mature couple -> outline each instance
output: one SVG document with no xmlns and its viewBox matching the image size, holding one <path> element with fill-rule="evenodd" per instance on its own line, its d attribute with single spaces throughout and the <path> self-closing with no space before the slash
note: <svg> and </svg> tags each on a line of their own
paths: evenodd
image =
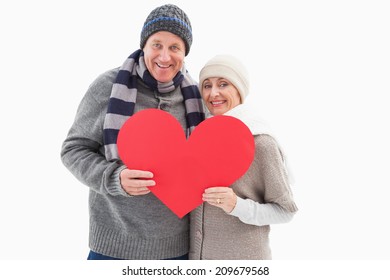
<svg viewBox="0 0 390 280">
<path fill-rule="evenodd" d="M 283 153 L 275 139 L 260 123 L 253 119 L 243 103 L 249 92 L 248 76 L 242 63 L 234 57 L 227 55 L 218 55 L 209 60 L 201 70 L 198 83 L 193 80 L 185 68 L 184 60 L 190 50 L 192 42 L 192 31 L 191 24 L 185 12 L 175 5 L 168 4 L 155 8 L 147 17 L 141 32 L 140 49 L 132 53 L 120 67 L 103 73 L 91 84 L 80 104 L 73 124 L 62 146 L 61 157 L 64 164 L 79 180 L 90 188 L 89 201 L 90 223 L 89 243 L 90 251 L 87 259 L 272 259 L 269 244 L 270 224 L 289 222 L 297 210 L 291 191 Z M 186 216 L 180 219 L 149 191 L 156 184 L 150 171 L 128 169 L 119 158 L 116 143 L 118 132 L 125 121 L 135 113 L 146 108 L 158 108 L 168 112 L 177 119 L 188 137 L 194 128 L 208 116 L 226 114 L 241 119 L 251 129 L 255 143 L 255 157 L 247 172 L 230 187 L 217 186 L 206 189 L 203 195 L 203 204 Z"/>
</svg>

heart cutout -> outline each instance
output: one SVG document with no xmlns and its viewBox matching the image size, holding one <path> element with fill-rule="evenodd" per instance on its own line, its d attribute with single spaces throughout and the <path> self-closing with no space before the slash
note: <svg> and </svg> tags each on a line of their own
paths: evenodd
<svg viewBox="0 0 390 280">
<path fill-rule="evenodd" d="M 206 119 L 197 126 L 187 140 L 180 123 L 170 114 L 164 111 L 156 109 L 146 109 L 136 113 L 125 122 L 118 134 L 117 145 L 120 158 L 129 169 L 152 171 L 156 185 L 149 190 L 180 218 L 187 214 L 202 203 L 202 194 L 206 188 L 217 186 L 229 186 L 246 172 L 254 158 L 254 139 L 248 127 L 241 121 L 233 117 L 221 115 Z"/>
</svg>

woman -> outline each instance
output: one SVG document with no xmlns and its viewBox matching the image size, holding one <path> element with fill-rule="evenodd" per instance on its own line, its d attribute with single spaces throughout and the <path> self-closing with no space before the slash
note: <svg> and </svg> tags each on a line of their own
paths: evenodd
<svg viewBox="0 0 390 280">
<path fill-rule="evenodd" d="M 272 259 L 269 241 L 270 224 L 283 223 L 289 222 L 293 217 L 297 209 L 291 192 L 283 154 L 278 144 L 261 122 L 251 116 L 250 112 L 243 104 L 249 92 L 248 76 L 245 67 L 234 56 L 220 55 L 209 60 L 200 72 L 199 81 L 200 91 L 204 102 L 211 115 L 230 115 L 243 121 L 251 131 L 254 136 L 255 146 L 255 157 L 247 172 L 230 187 L 224 187 L 218 186 L 206 189 L 203 195 L 204 203 L 191 213 L 190 254 L 190 259 Z"/>
</svg>

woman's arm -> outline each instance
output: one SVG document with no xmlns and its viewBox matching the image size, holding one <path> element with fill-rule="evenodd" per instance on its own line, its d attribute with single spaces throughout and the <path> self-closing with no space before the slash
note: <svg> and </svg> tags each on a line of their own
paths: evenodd
<svg viewBox="0 0 390 280">
<path fill-rule="evenodd" d="M 277 204 L 273 203 L 266 203 L 264 204 L 258 203 L 250 199 L 243 199 L 238 196 L 235 208 L 228 214 L 238 217 L 243 223 L 250 224 L 260 226 L 273 224 L 277 224 L 290 222 L 293 218 L 296 212 L 291 212 L 286 210 Z"/>
</svg>

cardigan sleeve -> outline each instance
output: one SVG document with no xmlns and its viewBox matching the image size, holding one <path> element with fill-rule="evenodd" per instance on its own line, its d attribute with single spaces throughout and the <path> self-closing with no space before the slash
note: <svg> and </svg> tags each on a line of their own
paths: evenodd
<svg viewBox="0 0 390 280">
<path fill-rule="evenodd" d="M 260 184 L 262 184 L 264 188 L 263 198 L 265 203 L 274 203 L 290 212 L 296 212 L 298 209 L 295 203 L 289 182 L 285 164 L 284 162 L 282 153 L 276 140 L 271 135 L 255 135 L 256 150 L 258 151 L 257 158 L 259 169 L 258 168 Z"/>
</svg>

